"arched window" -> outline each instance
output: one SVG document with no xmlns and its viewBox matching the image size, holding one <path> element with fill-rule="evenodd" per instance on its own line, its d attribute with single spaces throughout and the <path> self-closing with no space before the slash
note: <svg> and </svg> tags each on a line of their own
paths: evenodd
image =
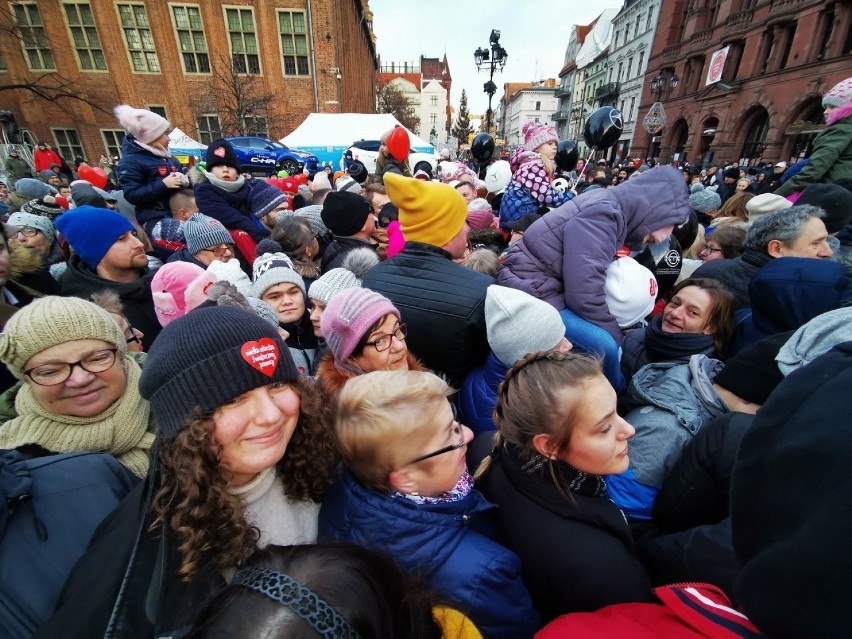
<svg viewBox="0 0 852 639">
<path fill-rule="evenodd" d="M 671 157 L 674 159 L 676 155 L 677 162 L 682 163 L 687 161 L 686 147 L 689 134 L 689 128 L 687 122 L 684 120 L 680 120 L 673 129 L 673 145 Z"/>
<path fill-rule="evenodd" d="M 765 108 L 760 106 L 752 116 L 749 124 L 740 156 L 740 164 L 743 166 L 748 166 L 751 159 L 761 155 L 765 145 L 765 141 L 769 126 L 769 116 Z"/>
<path fill-rule="evenodd" d="M 808 157 L 812 150 L 812 143 L 817 134 L 824 128 L 823 109 L 820 98 L 816 97 L 811 104 L 804 108 L 802 116 L 794 121 L 787 129 L 787 135 L 794 136 L 790 157 L 795 161 Z M 780 158 L 786 160 L 789 158 Z"/>
</svg>

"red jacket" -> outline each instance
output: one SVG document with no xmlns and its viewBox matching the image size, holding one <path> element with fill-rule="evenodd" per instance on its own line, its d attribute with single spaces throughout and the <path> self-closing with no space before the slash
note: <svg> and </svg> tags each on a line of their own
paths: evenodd
<svg viewBox="0 0 852 639">
<path fill-rule="evenodd" d="M 34 153 L 34 164 L 36 172 L 40 173 L 42 171 L 50 169 L 53 163 L 61 167 L 62 165 L 62 161 L 59 155 L 53 150 L 48 149 L 44 150 L 36 149 Z"/>
</svg>

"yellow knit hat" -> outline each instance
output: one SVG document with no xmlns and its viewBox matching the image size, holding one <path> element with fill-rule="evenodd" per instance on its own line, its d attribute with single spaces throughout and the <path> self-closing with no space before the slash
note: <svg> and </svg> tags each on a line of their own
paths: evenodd
<svg viewBox="0 0 852 639">
<path fill-rule="evenodd" d="M 440 247 L 446 244 L 460 232 L 466 222 L 467 214 L 467 206 L 461 194 L 448 185 L 438 182 L 405 177 L 387 172 L 383 177 L 389 199 L 398 208 L 400 227 L 406 241 L 414 241 Z"/>
<path fill-rule="evenodd" d="M 24 379 L 23 370 L 27 362 L 35 355 L 55 345 L 75 340 L 92 339 L 103 340 L 117 347 L 122 356 L 126 351 L 126 340 L 120 328 L 107 311 L 86 300 L 73 297 L 47 296 L 36 300 L 15 313 L 6 324 L 0 337 L 0 358 L 17 378 Z"/>
</svg>

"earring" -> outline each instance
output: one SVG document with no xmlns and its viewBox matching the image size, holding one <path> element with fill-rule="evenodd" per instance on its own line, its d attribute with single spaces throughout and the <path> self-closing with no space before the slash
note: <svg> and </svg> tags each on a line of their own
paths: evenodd
<svg viewBox="0 0 852 639">
<path fill-rule="evenodd" d="M 548 458 L 552 461 L 555 461 L 556 460 L 556 456 L 554 455 L 552 455 Z"/>
<path fill-rule="evenodd" d="M 410 494 L 410 495 L 415 497 L 419 497 L 419 492 L 416 491 L 412 491 Z"/>
</svg>

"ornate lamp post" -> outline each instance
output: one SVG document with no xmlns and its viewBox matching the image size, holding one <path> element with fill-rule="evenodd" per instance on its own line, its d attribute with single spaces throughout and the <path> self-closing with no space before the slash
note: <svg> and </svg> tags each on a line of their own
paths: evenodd
<svg viewBox="0 0 852 639">
<path fill-rule="evenodd" d="M 495 70 L 502 70 L 505 66 L 507 59 L 507 52 L 499 43 L 501 32 L 493 28 L 490 35 L 490 49 L 478 47 L 474 54 L 475 63 L 479 71 L 486 69 L 490 69 L 489 81 L 484 84 L 483 88 L 489 99 L 488 108 L 486 116 L 486 130 L 489 134 L 491 130 L 493 113 L 492 108 L 492 99 L 497 90 L 497 86 L 493 81 Z"/>
<path fill-rule="evenodd" d="M 667 117 L 661 100 L 664 89 L 669 88 L 669 92 L 673 89 L 677 87 L 679 80 L 678 76 L 672 71 L 668 77 L 662 70 L 658 75 L 652 78 L 649 83 L 650 90 L 655 93 L 655 101 L 643 121 L 643 126 L 649 135 L 648 149 L 646 153 L 646 159 L 650 158 L 651 154 L 654 137 L 662 131 L 667 121 Z"/>
</svg>

